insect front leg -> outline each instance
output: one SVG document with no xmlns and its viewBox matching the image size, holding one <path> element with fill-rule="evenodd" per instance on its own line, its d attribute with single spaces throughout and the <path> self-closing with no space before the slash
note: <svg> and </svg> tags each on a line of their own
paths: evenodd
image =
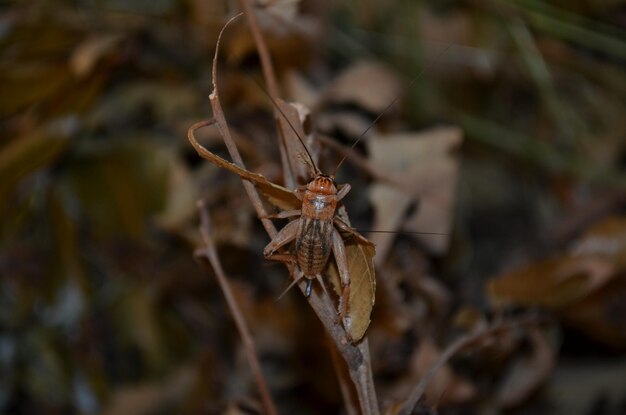
<svg viewBox="0 0 626 415">
<path fill-rule="evenodd" d="M 298 216 L 302 215 L 301 214 L 301 209 L 297 209 L 299 210 L 294 210 L 284 211 L 274 214 L 270 214 L 262 217 L 262 218 L 275 219 L 283 219 Z"/>
<path fill-rule="evenodd" d="M 333 253 L 337 266 L 341 282 L 343 288 L 339 308 L 339 313 L 340 317 L 344 323 L 344 326 L 349 326 L 350 321 L 348 316 L 349 310 L 350 282 L 350 278 L 348 270 L 348 265 L 345 248 L 345 245 L 337 229 L 333 227 L 332 236 L 332 247 Z M 347 331 L 350 327 L 346 327 Z"/>
<path fill-rule="evenodd" d="M 300 223 L 300 219 L 298 219 L 288 223 L 268 244 L 265 248 L 263 252 L 265 257 L 269 259 L 278 249 L 292 241 L 296 238 L 298 230 Z"/>
<path fill-rule="evenodd" d="M 337 195 L 337 201 L 339 201 L 343 199 L 351 189 L 351 187 L 350 185 L 346 183 L 338 190 Z"/>
</svg>

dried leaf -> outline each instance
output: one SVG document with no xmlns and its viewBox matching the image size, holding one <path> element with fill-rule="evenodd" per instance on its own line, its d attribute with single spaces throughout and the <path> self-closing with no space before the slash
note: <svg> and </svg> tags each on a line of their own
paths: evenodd
<svg viewBox="0 0 626 415">
<path fill-rule="evenodd" d="M 285 87 L 288 93 L 287 96 L 292 100 L 300 103 L 306 107 L 311 108 L 315 107 L 319 99 L 319 94 L 318 89 L 307 80 L 299 71 L 289 70 L 285 75 Z"/>
<path fill-rule="evenodd" d="M 623 300 L 626 293 L 626 219 L 622 217 L 612 217 L 592 226 L 572 247 L 569 252 L 559 256 L 534 263 L 519 269 L 508 272 L 490 281 L 487 288 L 490 299 L 497 304 L 509 304 L 531 306 L 541 306 L 557 310 L 567 323 L 613 348 L 623 349 L 626 342 L 626 311 L 623 307 Z"/>
<path fill-rule="evenodd" d="M 79 77 L 84 77 L 90 73 L 101 58 L 114 49 L 123 38 L 121 34 L 107 34 L 103 35 L 97 35 L 86 39 L 77 46 L 70 57 L 69 65 L 74 74 Z"/>
<path fill-rule="evenodd" d="M 570 305 L 588 295 L 598 286 L 600 281 L 607 281 L 613 274 L 614 269 L 610 262 L 603 258 L 596 256 L 588 256 L 586 257 L 560 257 L 544 260 L 504 274 L 491 280 L 488 284 L 488 294 L 492 302 L 496 304 L 514 304 L 530 306 L 542 306 L 556 309 Z"/>
<path fill-rule="evenodd" d="M 568 306 L 583 298 L 609 282 L 618 272 L 626 267 L 626 217 L 613 217 L 595 224 L 575 243 L 567 254 L 534 263 L 520 269 L 509 272 L 491 281 L 488 288 L 492 300 L 497 303 L 510 303 L 526 305 L 540 305 L 553 308 Z"/>
<path fill-rule="evenodd" d="M 373 114 L 378 114 L 384 111 L 389 104 L 401 94 L 402 90 L 402 86 L 396 75 L 386 66 L 377 62 L 362 61 L 350 67 L 336 79 L 325 91 L 323 100 L 332 102 L 356 104 L 367 111 Z"/>
<path fill-rule="evenodd" d="M 422 133 L 404 133 L 372 136 L 367 142 L 373 162 L 398 175 L 401 189 L 418 203 L 418 210 L 407 221 L 404 229 L 410 232 L 434 253 L 444 253 L 447 249 L 450 239 L 445 235 L 437 235 L 417 234 L 423 232 L 446 234 L 450 233 L 453 201 L 457 178 L 458 163 L 449 152 L 459 146 L 462 140 L 461 130 L 455 127 L 436 128 Z M 390 216 L 394 217 L 405 215 L 408 203 L 398 203 L 395 197 L 389 201 L 375 193 L 372 199 L 375 209 L 386 213 L 377 215 L 377 221 L 373 228 L 388 230 L 383 222 Z M 390 183 L 380 185 L 390 187 Z"/>
<path fill-rule="evenodd" d="M 614 262 L 616 268 L 621 269 L 626 268 L 626 216 L 614 216 L 603 220 L 598 223 L 591 226 L 579 240 L 573 244 L 569 252 L 573 255 L 598 255 L 609 258 Z"/>
<path fill-rule="evenodd" d="M 198 198 L 198 189 L 197 184 L 187 166 L 179 157 L 171 157 L 169 160 L 169 173 L 164 210 L 155 217 L 155 221 L 161 226 L 170 230 L 178 228 L 182 225 L 191 217 L 196 214 L 196 202 Z"/>
<path fill-rule="evenodd" d="M 375 292 L 376 284 L 373 258 L 375 254 L 375 250 L 373 246 L 359 243 L 353 238 L 349 236 L 350 240 L 345 241 L 346 255 L 350 280 L 349 315 L 343 322 L 344 326 L 352 341 L 357 342 L 363 337 L 371 321 L 371 314 L 375 301 Z M 340 295 L 342 291 L 338 271 L 335 261 L 330 261 L 327 269 L 327 273 L 334 288 L 336 293 Z"/>
<path fill-rule="evenodd" d="M 385 232 L 374 232 L 368 235 L 368 238 L 376 245 L 378 254 L 376 257 L 376 264 L 380 266 L 384 262 L 396 236 L 394 233 L 400 229 L 405 218 L 405 213 L 411 204 L 412 198 L 404 191 L 397 189 L 386 184 L 376 183 L 370 186 L 368 195 L 371 202 L 374 207 L 375 216 L 374 221 L 374 229 L 379 230 L 385 230 Z"/>
</svg>

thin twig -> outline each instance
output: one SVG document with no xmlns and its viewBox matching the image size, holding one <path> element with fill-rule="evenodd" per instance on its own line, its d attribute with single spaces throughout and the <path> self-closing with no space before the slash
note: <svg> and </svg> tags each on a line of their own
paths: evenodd
<svg viewBox="0 0 626 415">
<path fill-rule="evenodd" d="M 327 341 L 328 349 L 331 356 L 332 363 L 336 373 L 346 412 L 347 415 L 359 415 L 358 404 L 358 397 L 354 395 L 355 389 L 352 384 L 352 383 L 345 365 L 339 353 L 333 344 L 329 341 Z M 327 335 L 325 339 L 330 340 Z"/>
<path fill-rule="evenodd" d="M 267 383 L 263 375 L 252 337 L 236 301 L 227 278 L 225 274 L 220 261 L 213 241 L 210 235 L 210 229 L 209 216 L 204 203 L 200 201 L 198 204 L 198 208 L 200 219 L 200 224 L 199 228 L 204 242 L 204 248 L 196 250 L 196 257 L 202 257 L 208 260 L 215 273 L 218 282 L 221 288 L 242 340 L 250 366 L 257 384 L 265 412 L 269 415 L 278 415 L 275 405 L 271 397 Z"/>
<path fill-rule="evenodd" d="M 440 369 L 456 354 L 463 349 L 474 343 L 487 337 L 497 335 L 499 332 L 526 325 L 537 325 L 547 320 L 534 315 L 532 316 L 526 316 L 515 320 L 498 322 L 490 326 L 465 335 L 461 337 L 448 346 L 446 350 L 441 355 L 438 360 L 430 369 L 413 390 L 405 402 L 399 415 L 410 415 L 413 410 L 425 392 L 428 386 Z"/>
</svg>

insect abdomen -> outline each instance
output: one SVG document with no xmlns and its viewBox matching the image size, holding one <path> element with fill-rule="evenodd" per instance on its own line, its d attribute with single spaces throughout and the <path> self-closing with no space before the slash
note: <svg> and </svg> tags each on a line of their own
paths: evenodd
<svg viewBox="0 0 626 415">
<path fill-rule="evenodd" d="M 304 275 L 311 278 L 320 273 L 324 270 L 331 251 L 331 237 L 333 229 L 333 225 L 332 221 L 301 217 L 301 228 L 296 243 L 297 262 Z"/>
</svg>

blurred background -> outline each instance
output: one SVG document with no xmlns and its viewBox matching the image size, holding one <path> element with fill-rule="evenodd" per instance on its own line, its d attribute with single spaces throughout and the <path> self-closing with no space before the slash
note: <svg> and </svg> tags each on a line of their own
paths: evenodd
<svg viewBox="0 0 626 415">
<path fill-rule="evenodd" d="M 443 184 L 454 196 L 436 220 L 446 232 L 444 244 L 398 234 L 378 262 L 379 289 L 370 335 L 374 373 L 383 407 L 402 398 L 455 336 L 496 316 L 532 311 L 554 320 L 547 328 L 508 335 L 480 350 L 457 356 L 428 397 L 440 414 L 626 414 L 626 2 L 620 0 L 568 1 L 515 0 L 361 1 L 258 0 L 259 22 L 271 50 L 283 98 L 307 104 L 314 112 L 314 127 L 348 146 L 394 98 L 399 101 L 377 122 L 375 134 L 382 136 L 408 131 L 425 134 L 441 128 L 457 128 L 464 142 L 449 155 L 435 148 L 421 158 L 452 160 L 457 175 Z M 217 35 L 226 19 L 242 9 L 237 1 L 197 0 L 52 0 L 1 2 L 0 15 L 0 414 L 260 414 L 259 400 L 238 335 L 213 274 L 192 259 L 199 242 L 195 201 L 207 201 L 221 258 L 252 331 L 273 396 L 282 414 L 345 413 L 323 332 L 299 292 L 275 301 L 287 282 L 285 267 L 264 261 L 261 250 L 268 241 L 236 176 L 200 159 L 185 138 L 189 125 L 210 117 L 211 66 Z M 262 80 L 258 57 L 243 17 L 225 33 L 218 73 L 222 103 L 248 167 L 279 183 L 281 172 L 271 104 L 255 80 Z M 366 196 L 374 181 L 357 166 L 345 163 L 339 181 L 353 184 L 347 207 L 359 229 L 382 230 L 374 218 L 385 210 Z M 220 136 L 209 128 L 201 136 L 204 145 L 227 158 Z M 331 172 L 340 157 L 328 151 L 324 169 Z M 357 151 L 370 158 L 374 149 L 359 144 Z M 420 199 L 408 209 L 419 211 Z"/>
</svg>

